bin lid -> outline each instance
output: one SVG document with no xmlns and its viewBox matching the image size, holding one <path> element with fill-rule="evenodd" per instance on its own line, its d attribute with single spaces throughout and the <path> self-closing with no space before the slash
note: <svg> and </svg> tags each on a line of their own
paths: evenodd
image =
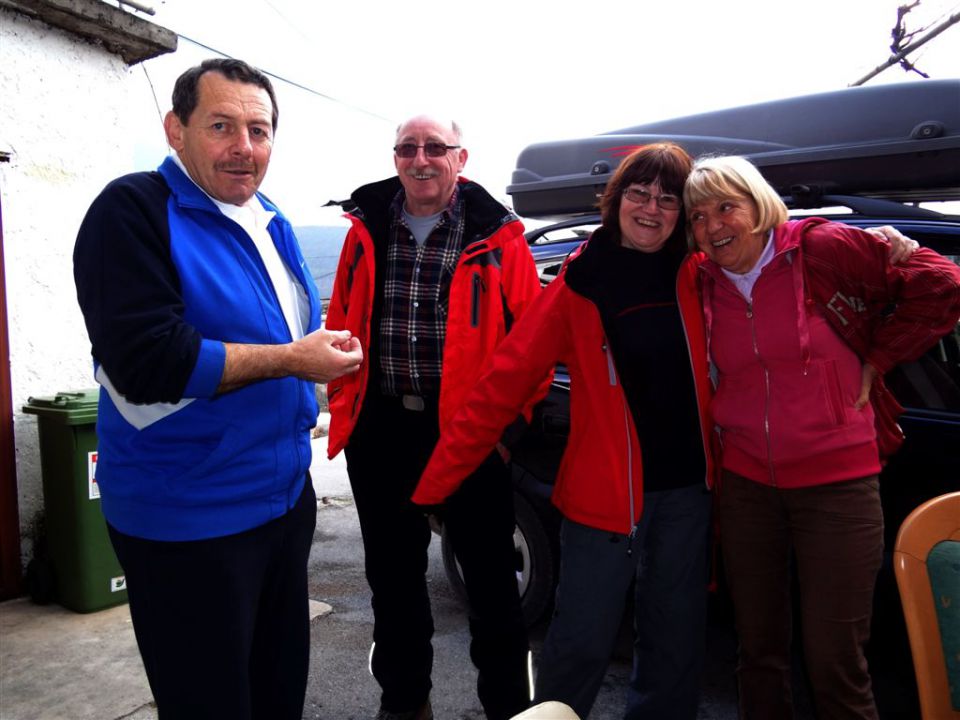
<svg viewBox="0 0 960 720">
<path fill-rule="evenodd" d="M 27 403 L 23 407 L 23 412 L 49 418 L 62 423 L 71 425 L 92 423 L 96 422 L 98 409 L 99 389 L 87 389 L 75 391 L 62 391 L 51 397 L 29 397 Z"/>
</svg>

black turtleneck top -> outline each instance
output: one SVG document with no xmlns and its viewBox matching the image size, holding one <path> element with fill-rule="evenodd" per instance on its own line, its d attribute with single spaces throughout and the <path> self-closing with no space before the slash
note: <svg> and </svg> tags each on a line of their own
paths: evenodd
<svg viewBox="0 0 960 720">
<path fill-rule="evenodd" d="M 624 247 L 609 237 L 597 248 L 603 256 L 599 265 L 604 268 L 604 282 L 595 287 L 602 323 L 611 345 L 615 364 L 637 429 L 641 448 L 645 491 L 674 489 L 704 482 L 706 467 L 690 358 L 677 299 L 676 278 L 685 253 L 681 248 L 666 247 L 652 254 Z"/>
</svg>

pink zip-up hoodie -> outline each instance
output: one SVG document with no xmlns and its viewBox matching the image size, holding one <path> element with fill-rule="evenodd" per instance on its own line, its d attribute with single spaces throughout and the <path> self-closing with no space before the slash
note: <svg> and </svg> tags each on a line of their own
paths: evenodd
<svg viewBox="0 0 960 720">
<path fill-rule="evenodd" d="M 705 262 L 703 296 L 711 357 L 719 372 L 719 384 L 710 409 L 722 436 L 724 468 L 761 483 L 790 488 L 825 484 L 879 473 L 880 467 L 872 407 L 868 403 L 861 411 L 854 408 L 861 386 L 861 361 L 812 304 L 807 303 L 799 251 L 800 233 L 797 223 L 787 223 L 777 228 L 774 235 L 775 254 L 754 285 L 750 303 L 712 261 Z"/>
</svg>

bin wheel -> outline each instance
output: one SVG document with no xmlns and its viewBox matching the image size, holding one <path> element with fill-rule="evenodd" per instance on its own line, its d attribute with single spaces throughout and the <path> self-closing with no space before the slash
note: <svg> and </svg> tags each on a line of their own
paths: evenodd
<svg viewBox="0 0 960 720">
<path fill-rule="evenodd" d="M 55 596 L 56 580 L 54 571 L 50 561 L 44 558 L 34 558 L 27 564 L 25 579 L 28 594 L 34 604 L 45 605 L 53 601 Z"/>
</svg>

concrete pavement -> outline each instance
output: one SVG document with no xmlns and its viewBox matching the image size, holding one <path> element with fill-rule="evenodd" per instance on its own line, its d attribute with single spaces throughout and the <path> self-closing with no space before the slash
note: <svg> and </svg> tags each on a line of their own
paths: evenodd
<svg viewBox="0 0 960 720">
<path fill-rule="evenodd" d="M 143 670 L 126 605 L 88 614 L 76 614 L 57 605 L 36 606 L 26 598 L 0 603 L 0 720 L 158 720 Z M 366 668 L 372 633 L 372 613 L 363 568 L 362 542 L 342 455 L 333 462 L 326 461 L 326 437 L 313 440 L 314 461 L 310 472 L 318 495 L 318 524 L 308 570 L 312 612 L 311 662 L 304 716 L 312 720 L 369 720 L 376 714 L 380 690 Z M 436 629 L 434 639 L 433 707 L 438 720 L 481 720 L 484 716 L 475 693 L 476 673 L 470 662 L 466 612 L 445 579 L 438 541 L 429 548 L 428 584 Z M 732 674 L 735 648 L 725 630 L 712 639 L 699 716 L 700 720 L 735 720 L 736 714 Z M 612 662 L 591 715 L 592 720 L 620 720 L 631 664 L 621 658 Z M 541 625 L 530 632 L 534 655 L 538 652 L 545 628 Z M 809 718 L 800 712 L 798 720 Z"/>
<path fill-rule="evenodd" d="M 40 606 L 25 598 L 0 603 L 0 720 L 156 720 L 157 714 L 138 652 L 127 604 L 87 614 L 76 613 L 55 604 Z M 319 506 L 351 496 L 342 454 L 333 463 L 326 460 L 326 436 L 312 440 L 314 459 L 311 472 Z M 321 617 L 331 610 L 328 604 L 315 600 L 311 602 L 311 618 Z"/>
</svg>

